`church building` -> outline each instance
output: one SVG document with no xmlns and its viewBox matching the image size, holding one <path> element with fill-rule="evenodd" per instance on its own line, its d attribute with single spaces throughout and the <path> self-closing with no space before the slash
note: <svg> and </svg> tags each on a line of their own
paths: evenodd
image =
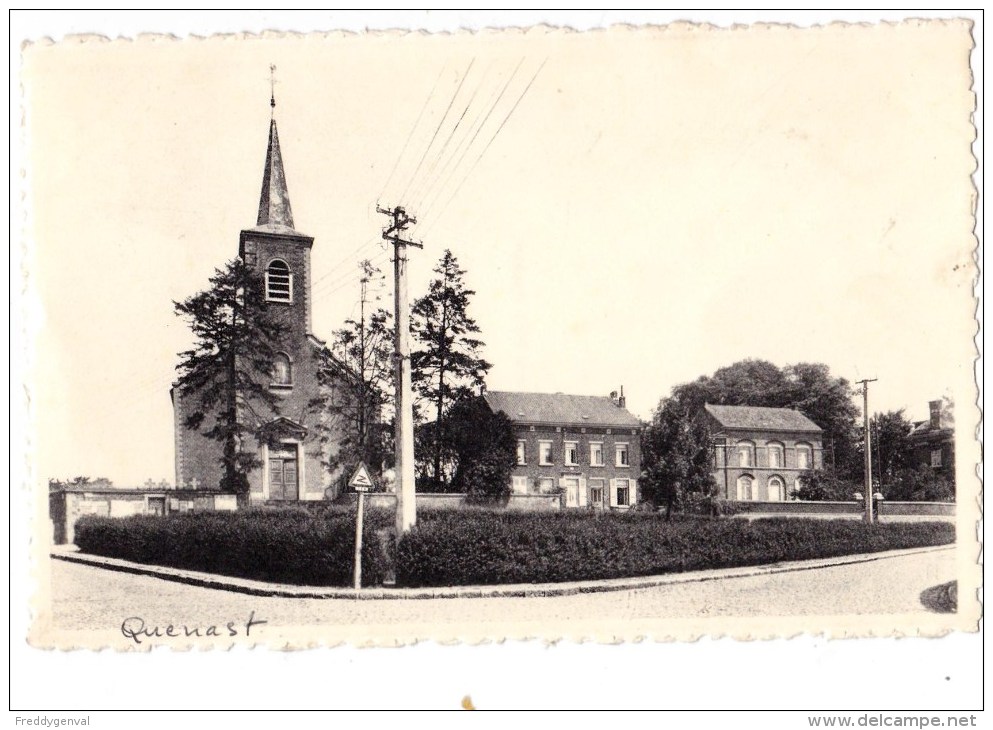
<svg viewBox="0 0 993 730">
<path fill-rule="evenodd" d="M 249 472 L 250 504 L 335 499 L 336 480 L 326 466 L 339 439 L 329 437 L 328 414 L 315 406 L 315 400 L 329 395 L 325 389 L 338 387 L 346 381 L 342 378 L 329 385 L 318 381 L 319 356 L 326 351 L 325 344 L 312 334 L 311 254 L 314 238 L 295 230 L 275 118 L 271 120 L 256 226 L 240 231 L 239 256 L 264 279 L 265 306 L 275 308 L 281 327 L 279 350 L 273 362 L 269 389 L 278 399 L 278 412 L 266 423 L 257 424 L 262 438 L 245 440 L 241 449 L 254 449 L 263 467 Z M 175 387 L 172 392 L 174 411 L 176 484 L 177 488 L 217 490 L 222 476 L 222 444 L 183 425 L 196 397 Z"/>
</svg>

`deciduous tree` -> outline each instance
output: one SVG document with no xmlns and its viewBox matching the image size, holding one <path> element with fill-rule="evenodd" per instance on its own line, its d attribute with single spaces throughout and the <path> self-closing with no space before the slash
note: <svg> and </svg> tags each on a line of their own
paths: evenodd
<svg viewBox="0 0 993 730">
<path fill-rule="evenodd" d="M 516 463 L 516 452 L 517 442 L 511 421 L 503 412 L 494 413 L 481 396 L 462 398 L 454 404 L 447 415 L 446 446 L 453 455 L 456 464 L 452 484 L 454 490 L 467 493 L 471 500 L 482 502 L 498 502 L 507 498 L 510 494 L 511 475 Z"/>
</svg>

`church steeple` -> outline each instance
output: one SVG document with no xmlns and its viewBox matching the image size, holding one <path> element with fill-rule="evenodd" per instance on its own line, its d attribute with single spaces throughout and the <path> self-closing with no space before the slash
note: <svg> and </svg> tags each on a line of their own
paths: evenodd
<svg viewBox="0 0 993 730">
<path fill-rule="evenodd" d="M 274 229 L 293 229 L 294 225 L 279 143 L 276 122 L 274 117 L 271 122 L 259 207 L 257 225 L 270 227 Z"/>
</svg>

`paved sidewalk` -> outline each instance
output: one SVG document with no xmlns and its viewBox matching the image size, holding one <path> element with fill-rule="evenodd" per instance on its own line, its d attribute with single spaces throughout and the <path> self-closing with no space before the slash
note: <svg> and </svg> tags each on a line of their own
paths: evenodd
<svg viewBox="0 0 993 730">
<path fill-rule="evenodd" d="M 264 582 L 200 572 L 138 563 L 80 553 L 74 545 L 54 547 L 50 555 L 55 559 L 121 572 L 156 577 L 164 580 L 213 589 L 259 596 L 311 599 L 373 600 L 563 596 L 643 589 L 661 586 L 802 571 L 876 561 L 885 559 L 955 549 L 955 544 L 941 546 L 888 551 L 831 558 L 724 569 L 696 571 L 653 576 L 560 583 L 441 587 L 433 588 L 366 588 L 359 590 L 348 588 L 299 586 Z"/>
</svg>

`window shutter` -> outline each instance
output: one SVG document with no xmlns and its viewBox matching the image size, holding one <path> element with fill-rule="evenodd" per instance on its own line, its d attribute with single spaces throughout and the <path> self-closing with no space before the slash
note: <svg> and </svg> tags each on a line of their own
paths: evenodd
<svg viewBox="0 0 993 730">
<path fill-rule="evenodd" d="M 585 477 L 580 477 L 579 482 L 579 488 L 578 503 L 580 507 L 586 507 L 588 503 L 587 494 L 587 481 Z"/>
<path fill-rule="evenodd" d="M 618 506 L 617 501 L 617 479 L 610 479 L 610 501 L 609 503 L 612 508 Z"/>
</svg>

